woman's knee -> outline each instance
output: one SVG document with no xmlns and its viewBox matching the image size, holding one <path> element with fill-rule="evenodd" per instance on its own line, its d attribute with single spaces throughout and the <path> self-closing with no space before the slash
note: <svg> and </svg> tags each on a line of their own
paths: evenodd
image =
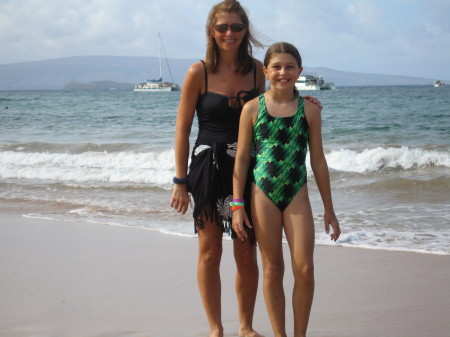
<svg viewBox="0 0 450 337">
<path fill-rule="evenodd" d="M 253 245 L 245 248 L 241 247 L 237 249 L 235 247 L 234 257 L 235 255 L 235 261 L 238 269 L 241 270 L 247 271 L 248 270 L 258 270 L 256 250 Z"/>
<path fill-rule="evenodd" d="M 208 267 L 211 267 L 219 265 L 220 263 L 221 258 L 222 254 L 222 247 L 221 245 L 217 246 L 210 245 L 206 245 L 206 246 L 200 248 L 199 251 L 199 262 Z"/>
</svg>

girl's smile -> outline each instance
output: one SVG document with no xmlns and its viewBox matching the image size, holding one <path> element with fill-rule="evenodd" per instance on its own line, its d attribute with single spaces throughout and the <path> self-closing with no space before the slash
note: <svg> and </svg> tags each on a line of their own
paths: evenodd
<svg viewBox="0 0 450 337">
<path fill-rule="evenodd" d="M 269 63 L 267 67 L 264 67 L 264 72 L 272 87 L 276 87 L 280 89 L 288 87 L 289 88 L 293 87 L 301 72 L 302 68 L 298 66 L 296 59 L 292 55 L 285 53 L 275 54 Z"/>
</svg>

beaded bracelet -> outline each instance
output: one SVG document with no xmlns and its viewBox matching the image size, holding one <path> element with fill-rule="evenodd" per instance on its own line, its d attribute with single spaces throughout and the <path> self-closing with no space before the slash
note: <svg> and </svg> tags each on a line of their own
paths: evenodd
<svg viewBox="0 0 450 337">
<path fill-rule="evenodd" d="M 174 176 L 173 179 L 173 183 L 176 184 L 186 184 L 188 181 L 188 177 L 182 178 L 178 178 Z"/>
</svg>

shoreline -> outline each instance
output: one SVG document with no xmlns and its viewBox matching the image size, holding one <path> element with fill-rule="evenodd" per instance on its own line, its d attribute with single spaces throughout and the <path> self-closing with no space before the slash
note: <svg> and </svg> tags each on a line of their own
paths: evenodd
<svg viewBox="0 0 450 337">
<path fill-rule="evenodd" d="M 162 229 L 144 227 L 140 225 L 130 225 L 118 223 L 109 223 L 100 221 L 81 219 L 61 219 L 49 217 L 42 215 L 23 214 L 19 215 L 14 213 L 14 215 L 33 220 L 41 220 L 55 222 L 72 222 L 77 223 L 81 222 L 96 225 L 129 228 L 155 232 L 164 235 L 190 239 L 192 238 L 196 238 L 196 234 L 187 234 L 161 230 Z M 340 242 L 336 243 L 323 243 L 328 240 L 328 235 L 323 234 L 327 238 L 325 239 L 318 240 L 316 236 L 316 247 L 319 246 L 341 248 L 350 248 L 379 251 L 396 252 L 416 254 L 434 255 L 441 256 L 450 256 L 450 249 L 448 252 L 440 251 L 432 251 L 424 249 L 410 249 L 403 247 L 381 247 L 366 245 L 354 245 Z M 190 226 L 191 218 L 189 213 L 183 217 L 177 213 L 176 215 L 177 219 L 172 220 L 175 222 L 182 222 L 188 220 Z M 231 237 L 224 233 L 224 240 L 231 240 Z M 286 238 L 282 243 L 287 244 Z M 2 211 L 0 208 L 0 215 Z"/>
<path fill-rule="evenodd" d="M 196 275 L 197 239 L 158 233 L 152 230 L 138 231 L 133 228 L 72 221 L 60 221 L 29 218 L 4 211 L 0 212 L 0 296 L 0 335 L 9 337 L 36 336 L 80 337 L 102 336 L 167 337 L 171 336 L 196 337 L 208 336 L 208 326 L 197 290 Z M 316 293 L 311 314 L 308 337 L 364 337 L 387 336 L 398 337 L 447 336 L 450 326 L 446 312 L 450 312 L 450 258 L 442 255 L 315 245 Z M 221 267 L 222 285 L 222 315 L 226 336 L 235 336 L 238 329 L 237 306 L 234 291 L 234 264 L 231 241 L 224 240 L 224 250 Z M 266 337 L 272 334 L 265 307 L 262 290 L 262 270 L 260 267 L 260 283 L 254 318 L 254 328 Z M 287 331 L 292 334 L 293 325 L 290 298 L 293 282 L 287 245 L 283 245 L 286 263 L 285 283 Z"/>
</svg>

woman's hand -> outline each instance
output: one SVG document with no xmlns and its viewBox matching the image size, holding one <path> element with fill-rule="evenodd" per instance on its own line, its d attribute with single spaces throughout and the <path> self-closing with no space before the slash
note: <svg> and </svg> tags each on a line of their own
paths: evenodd
<svg viewBox="0 0 450 337">
<path fill-rule="evenodd" d="M 325 229 L 327 234 L 331 233 L 330 232 L 330 223 L 333 230 L 333 231 L 330 235 L 332 241 L 337 241 L 340 236 L 341 232 L 340 228 L 339 223 L 335 214 L 334 211 L 329 212 L 325 211 L 324 217 Z"/>
<path fill-rule="evenodd" d="M 321 109 L 323 108 L 321 104 L 320 100 L 319 100 L 316 98 L 312 96 L 308 95 L 309 96 L 304 96 L 303 98 L 316 105 Z"/>
<path fill-rule="evenodd" d="M 248 228 L 252 228 L 252 227 L 249 220 L 245 210 L 246 209 L 242 208 L 234 211 L 233 210 L 232 221 L 232 227 L 233 229 L 236 233 L 239 239 L 243 242 L 248 236 L 243 226 L 247 226 Z"/>
<path fill-rule="evenodd" d="M 189 199 L 187 187 L 187 184 L 175 184 L 173 188 L 172 196 L 170 206 L 175 209 L 179 213 L 185 214 L 188 208 L 189 204 Z"/>
</svg>

